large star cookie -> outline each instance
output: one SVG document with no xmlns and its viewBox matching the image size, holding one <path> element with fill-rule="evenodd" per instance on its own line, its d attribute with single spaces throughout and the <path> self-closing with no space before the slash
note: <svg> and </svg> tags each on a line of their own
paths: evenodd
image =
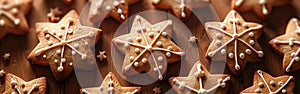
<svg viewBox="0 0 300 94">
<path fill-rule="evenodd" d="M 190 72 L 188 76 L 189 77 L 173 77 L 169 79 L 169 83 L 173 86 L 172 87 L 177 94 L 208 94 L 206 93 L 213 94 L 226 94 L 229 88 L 230 78 L 230 76 L 225 74 L 210 74 L 206 68 L 199 63 L 201 62 L 197 62 L 193 67 Z"/>
<path fill-rule="evenodd" d="M 6 76 L 5 87 L 5 92 L 2 94 L 45 94 L 46 92 L 46 77 L 43 77 L 32 80 L 27 82 L 20 78 L 12 74 L 8 73 Z"/>
<path fill-rule="evenodd" d="M 199 8 L 209 5 L 209 1 L 207 0 L 153 0 L 153 3 L 156 7 L 164 9 L 171 9 L 176 17 L 180 18 L 181 19 L 188 18 L 190 16 L 191 12 L 192 9 L 195 8 Z"/>
<path fill-rule="evenodd" d="M 300 53 L 300 29 L 299 22 L 296 18 L 292 18 L 289 22 L 286 29 L 286 33 L 283 35 L 277 37 L 271 40 L 269 43 L 274 49 L 275 50 L 282 55 L 284 55 L 283 64 L 283 68 L 285 72 L 292 72 L 296 71 L 300 69 L 300 57 L 299 59 Z"/>
<path fill-rule="evenodd" d="M 262 32 L 262 25 L 256 23 L 246 22 L 244 20 L 236 11 L 233 10 L 229 12 L 227 16 L 223 22 L 207 22 L 205 25 L 207 34 L 213 39 L 213 40 L 208 49 L 206 55 L 207 58 L 212 60 L 219 61 L 226 61 L 226 63 L 231 72 L 236 75 L 240 74 L 246 65 L 247 62 L 258 62 L 262 61 L 263 54 L 262 50 L 257 41 Z"/>
<path fill-rule="evenodd" d="M 140 0 L 90 0 L 91 4 L 89 12 L 89 17 L 91 22 L 95 23 L 100 21 L 107 17 L 112 17 L 118 21 L 121 22 L 125 21 L 128 17 L 129 12 L 129 5 L 133 4 L 139 1 Z"/>
<path fill-rule="evenodd" d="M 140 93 L 141 87 L 122 87 L 120 83 L 116 77 L 112 72 L 109 72 L 105 78 L 103 79 L 102 84 L 98 87 L 84 88 L 80 90 L 81 94 L 138 94 Z"/>
<path fill-rule="evenodd" d="M 232 0 L 232 8 L 237 10 L 240 11 L 246 11 L 253 10 L 259 17 L 264 18 L 265 18 L 271 14 L 272 6 L 278 6 L 287 4 L 291 1 L 289 0 Z"/>
<path fill-rule="evenodd" d="M 258 70 L 254 75 L 254 79 L 253 86 L 250 87 L 242 91 L 241 94 L 259 93 L 260 94 L 293 94 L 293 89 L 295 84 L 294 81 L 293 76 L 289 76 L 285 75 L 286 76 L 273 77 L 270 75 L 260 70 Z"/>
<path fill-rule="evenodd" d="M 8 33 L 20 35 L 27 34 L 29 30 L 29 27 L 27 23 L 25 15 L 28 13 L 32 5 L 32 0 L 1 0 L 0 3 L 0 40 Z"/>
<path fill-rule="evenodd" d="M 63 17 L 58 23 L 36 23 L 36 30 L 37 36 L 40 42 L 33 50 L 28 57 L 29 60 L 33 61 L 34 64 L 50 66 L 51 69 L 54 76 L 57 80 L 64 80 L 70 75 L 73 70 L 73 64 L 80 69 L 87 69 L 91 66 L 96 63 L 93 52 L 90 49 L 95 43 L 98 40 L 101 30 L 94 28 L 83 26 L 81 26 L 78 17 L 77 13 L 73 10 Z"/>
<path fill-rule="evenodd" d="M 122 35 L 117 37 L 113 39 L 113 43 L 124 53 L 126 54 L 124 61 L 123 68 L 123 73 L 128 75 L 132 75 L 140 73 L 147 72 L 149 73 L 151 77 L 156 78 L 158 77 L 161 81 L 164 77 L 164 73 L 161 73 L 165 71 L 167 67 L 167 63 L 171 63 L 179 61 L 184 53 L 178 46 L 171 41 L 171 36 L 170 36 L 172 32 L 171 28 L 172 26 L 172 21 L 168 20 L 157 23 L 153 25 L 151 24 L 146 20 L 140 16 L 138 16 L 140 15 L 136 16 L 133 22 L 131 30 L 129 34 Z"/>
</svg>

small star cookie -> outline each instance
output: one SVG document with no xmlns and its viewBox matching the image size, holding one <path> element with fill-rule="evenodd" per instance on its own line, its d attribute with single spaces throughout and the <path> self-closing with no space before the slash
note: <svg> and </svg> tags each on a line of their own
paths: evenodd
<svg viewBox="0 0 300 94">
<path fill-rule="evenodd" d="M 262 61 L 263 54 L 264 54 L 260 46 L 257 41 L 262 32 L 262 28 L 263 26 L 259 24 L 250 22 L 245 22 L 243 18 L 236 11 L 232 10 L 227 15 L 227 16 L 223 22 L 208 22 L 205 24 L 206 30 L 207 33 L 212 40 L 213 40 L 208 48 L 206 55 L 206 59 L 207 58 L 214 61 L 226 61 L 226 63 L 231 72 L 235 75 L 239 75 L 242 71 L 246 65 L 247 62 L 258 62 Z"/>
<path fill-rule="evenodd" d="M 285 75 L 286 76 L 273 77 L 270 75 L 260 70 L 257 70 L 254 75 L 254 79 L 253 86 L 250 87 L 242 91 L 240 94 L 248 94 L 252 93 L 267 94 L 293 94 L 293 89 L 295 85 L 294 81 L 293 76 L 289 76 Z"/>
<path fill-rule="evenodd" d="M 29 30 L 29 27 L 27 23 L 25 15 L 29 12 L 32 6 L 32 0 L 1 0 L 0 3 L 0 40 L 8 33 L 14 34 L 21 35 L 27 34 Z"/>
<path fill-rule="evenodd" d="M 171 36 L 170 36 L 172 32 L 171 28 L 172 26 L 172 21 L 168 20 L 157 23 L 153 25 L 150 23 L 145 19 L 138 15 L 139 16 L 136 16 L 133 22 L 131 30 L 129 34 L 122 35 L 117 37 L 113 39 L 113 42 L 116 46 L 119 49 L 124 53 L 126 54 L 124 61 L 123 67 L 122 69 L 124 74 L 128 75 L 132 75 L 140 73 L 147 72 L 149 73 L 151 77 L 155 78 L 159 78 L 161 81 L 164 77 L 164 73 L 161 73 L 165 71 L 167 67 L 167 63 L 171 63 L 179 61 L 184 54 L 180 48 L 175 44 L 171 41 Z"/>
<path fill-rule="evenodd" d="M 89 12 L 89 15 L 90 21 L 94 23 L 103 20 L 103 19 L 111 16 L 112 17 L 118 21 L 121 22 L 125 21 L 128 17 L 129 12 L 129 5 L 133 4 L 138 2 L 140 0 L 90 0 L 91 4 Z"/>
<path fill-rule="evenodd" d="M 49 14 L 48 12 L 47 17 L 50 21 L 51 22 L 56 22 L 60 20 L 60 19 L 61 18 L 56 16 L 63 14 L 62 13 L 59 9 L 58 7 L 54 7 L 56 8 L 51 8 Z"/>
<path fill-rule="evenodd" d="M 176 17 L 181 19 L 188 18 L 190 16 L 191 12 L 192 9 L 195 8 L 199 8 L 209 5 L 209 1 L 207 0 L 153 0 L 153 4 L 157 7 L 163 9 L 171 9 Z"/>
<path fill-rule="evenodd" d="M 79 23 L 78 14 L 73 10 L 72 10 L 67 14 L 57 23 L 49 23 L 45 22 L 36 24 L 36 30 L 37 36 L 40 42 L 39 43 L 28 56 L 28 59 L 32 61 L 34 64 L 50 66 L 50 67 L 55 78 L 60 81 L 65 79 L 72 73 L 73 69 L 73 64 L 80 69 L 89 69 L 92 65 L 96 63 L 93 52 L 90 48 L 96 43 L 99 37 L 101 30 L 95 28 L 83 26 Z"/>
<path fill-rule="evenodd" d="M 4 53 L 3 57 L 2 55 L 3 61 L 7 61 L 10 60 L 11 56 L 10 53 Z"/>
<path fill-rule="evenodd" d="M 253 10 L 259 17 L 264 18 L 268 17 L 271 14 L 272 6 L 278 6 L 287 4 L 291 1 L 289 0 L 232 0 L 232 8 L 239 11 L 246 11 Z"/>
<path fill-rule="evenodd" d="M 174 90 L 177 94 L 219 94 L 226 94 L 227 90 L 228 92 L 230 81 L 230 76 L 225 74 L 210 74 L 206 68 L 199 63 L 201 62 L 197 62 L 193 67 L 190 72 L 188 76 L 189 77 L 173 77 L 169 79 L 169 82 Z"/>
<path fill-rule="evenodd" d="M 2 94 L 46 94 L 46 77 L 43 77 L 32 80 L 27 82 L 20 78 L 12 74 L 8 73 L 6 76 L 5 87 L 5 92 Z"/>
<path fill-rule="evenodd" d="M 125 87 L 121 86 L 120 82 L 118 80 L 115 75 L 111 72 L 110 71 L 104 79 L 103 79 L 102 83 L 99 87 L 95 87 L 87 88 L 80 89 L 81 94 L 139 94 L 141 89 L 141 87 Z"/>
<path fill-rule="evenodd" d="M 161 94 L 161 88 L 159 87 L 155 87 L 153 90 L 154 94 Z"/>
<path fill-rule="evenodd" d="M 104 58 L 105 59 L 108 57 L 104 54 L 107 52 L 103 51 L 99 51 L 99 55 L 96 56 L 100 59 L 101 62 Z"/>
<path fill-rule="evenodd" d="M 300 53 L 300 31 L 299 20 L 295 19 L 297 18 L 292 18 L 289 22 L 286 29 L 286 33 L 283 35 L 277 37 L 271 40 L 269 43 L 274 49 L 274 50 L 282 55 L 284 55 L 283 64 L 283 68 L 285 72 L 292 72 L 296 71 L 300 69 L 300 57 L 299 59 Z"/>
</svg>

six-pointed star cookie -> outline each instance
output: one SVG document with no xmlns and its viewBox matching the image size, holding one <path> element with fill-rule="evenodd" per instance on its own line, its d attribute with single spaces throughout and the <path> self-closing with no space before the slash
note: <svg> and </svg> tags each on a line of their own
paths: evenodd
<svg viewBox="0 0 300 94">
<path fill-rule="evenodd" d="M 36 23 L 36 30 L 37 36 L 40 42 L 33 50 L 28 57 L 29 60 L 33 61 L 32 63 L 40 65 L 44 65 L 48 66 L 49 65 L 55 78 L 58 80 L 63 80 L 69 76 L 73 70 L 73 64 L 80 69 L 88 69 L 96 63 L 94 56 L 90 48 L 92 47 L 99 38 L 101 30 L 94 28 L 80 25 L 77 13 L 73 10 L 63 17 L 58 23 Z"/>
<path fill-rule="evenodd" d="M 84 88 L 80 90 L 81 94 L 138 94 L 140 92 L 141 88 L 142 87 L 122 87 L 115 75 L 111 72 L 110 71 L 104 79 L 103 78 L 102 84 L 98 87 Z"/>
<path fill-rule="evenodd" d="M 286 33 L 283 35 L 277 37 L 271 40 L 269 43 L 274 49 L 275 50 L 282 55 L 284 55 L 283 64 L 283 68 L 285 72 L 292 72 L 296 71 L 300 69 L 300 57 L 299 59 L 300 53 L 300 29 L 299 22 L 296 18 L 292 18 L 289 22 L 286 29 Z"/>
<path fill-rule="evenodd" d="M 205 25 L 207 34 L 213 39 L 213 40 L 208 49 L 206 55 L 207 58 L 214 61 L 226 61 L 226 63 L 231 72 L 236 75 L 240 74 L 244 68 L 247 62 L 258 62 L 262 61 L 263 54 L 262 50 L 257 41 L 262 32 L 262 25 L 256 23 L 246 22 L 244 20 L 236 11 L 233 10 L 229 12 L 227 16 L 223 22 L 207 22 Z"/>
<path fill-rule="evenodd" d="M 184 55 L 184 52 L 175 44 L 171 41 L 172 29 L 171 31 L 172 25 L 172 21 L 170 20 L 163 21 L 155 24 L 154 25 L 150 24 L 147 20 L 138 15 L 139 16 L 136 16 L 133 22 L 131 30 L 129 34 L 122 35 L 117 37 L 113 39 L 113 42 L 117 47 L 119 49 L 124 53 L 126 54 L 124 61 L 123 67 L 122 69 L 124 74 L 131 75 L 132 75 L 144 72 L 148 72 L 150 76 L 154 78 L 159 78 L 161 81 L 164 77 L 165 71 L 167 67 L 167 63 L 172 63 L 180 60 L 182 55 Z"/>
<path fill-rule="evenodd" d="M 289 76 L 285 75 L 286 76 L 273 77 L 270 75 L 260 70 L 257 70 L 254 75 L 254 79 L 253 86 L 250 87 L 242 91 L 241 94 L 259 93 L 264 94 L 293 94 L 293 89 L 295 84 L 294 81 L 293 76 Z"/>
<path fill-rule="evenodd" d="M 199 63 L 201 62 L 197 62 L 193 67 L 190 72 L 188 76 L 189 77 L 173 77 L 169 79 L 169 83 L 170 83 L 177 94 L 208 94 L 206 93 L 213 94 L 226 94 L 229 88 L 230 78 L 230 76 L 225 74 L 210 74 L 206 68 Z"/>
<path fill-rule="evenodd" d="M 103 19 L 111 16 L 112 17 L 118 21 L 121 22 L 125 21 L 128 17 L 129 5 L 133 4 L 139 1 L 140 0 L 90 0 L 91 4 L 89 12 L 89 15 L 90 21 L 94 23 L 103 20 Z"/>
<path fill-rule="evenodd" d="M 29 30 L 29 27 L 27 23 L 25 15 L 28 13 L 32 5 L 32 0 L 1 0 L 0 3 L 0 40 L 8 33 L 20 35 L 25 34 L 27 34 Z"/>
<path fill-rule="evenodd" d="M 256 14 L 257 15 L 262 18 L 265 18 L 271 14 L 272 6 L 278 6 L 287 4 L 291 1 L 289 0 L 232 0 L 232 8 L 237 10 L 240 11 L 246 11 L 253 10 Z"/>
<path fill-rule="evenodd" d="M 176 17 L 180 18 L 181 19 L 187 18 L 189 17 L 191 13 L 191 9 L 195 8 L 199 8 L 209 5 L 209 1 L 207 0 L 153 0 L 153 3 L 156 7 L 164 9 L 171 9 Z"/>
<path fill-rule="evenodd" d="M 46 77 L 43 77 L 32 80 L 27 82 L 20 78 L 12 74 L 8 73 L 6 76 L 5 87 L 5 92 L 2 94 L 45 94 L 46 92 Z"/>
</svg>

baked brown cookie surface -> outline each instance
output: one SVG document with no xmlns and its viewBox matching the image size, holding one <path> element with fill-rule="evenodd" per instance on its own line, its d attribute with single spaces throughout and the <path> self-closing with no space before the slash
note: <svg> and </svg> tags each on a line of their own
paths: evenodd
<svg viewBox="0 0 300 94">
<path fill-rule="evenodd" d="M 172 87 L 177 94 L 226 94 L 229 89 L 230 80 L 230 76 L 225 74 L 210 74 L 208 70 L 199 62 L 197 62 L 193 67 L 187 77 L 173 77 L 169 79 L 169 83 L 173 86 Z"/>
<path fill-rule="evenodd" d="M 260 36 L 262 32 L 262 25 L 256 23 L 248 22 L 244 21 L 244 20 L 240 14 L 233 10 L 229 12 L 227 16 L 223 22 L 208 22 L 205 24 L 206 30 L 207 33 L 212 40 L 210 46 L 209 46 L 205 57 L 213 61 L 225 61 L 229 69 L 234 75 L 238 75 L 242 72 L 245 67 L 247 62 L 258 62 L 262 61 L 262 58 L 264 54 L 261 47 L 260 46 L 257 41 L 257 40 Z"/>
<path fill-rule="evenodd" d="M 32 63 L 40 65 L 50 66 L 52 72 L 56 80 L 60 81 L 66 79 L 73 71 L 73 66 L 74 66 L 80 69 L 88 69 L 96 63 L 94 55 L 90 48 L 97 42 L 100 36 L 101 30 L 95 28 L 83 26 L 79 23 L 78 14 L 73 10 L 72 10 L 67 14 L 57 23 L 48 23 L 46 22 L 36 23 L 36 33 L 39 41 L 39 43 L 28 56 L 28 59 L 32 61 Z"/>
<path fill-rule="evenodd" d="M 253 86 L 250 87 L 242 91 L 240 94 L 254 94 L 252 93 L 259 94 L 293 94 L 293 89 L 295 85 L 294 81 L 293 76 L 288 76 L 286 75 L 277 77 L 273 77 L 270 75 L 260 70 L 257 70 L 254 75 L 254 79 Z"/>
<path fill-rule="evenodd" d="M 141 87 L 125 87 L 121 86 L 120 82 L 118 80 L 115 75 L 111 72 L 109 72 L 103 80 L 101 85 L 98 87 L 84 88 L 80 90 L 80 93 L 83 94 L 138 94 L 140 93 Z"/>
</svg>

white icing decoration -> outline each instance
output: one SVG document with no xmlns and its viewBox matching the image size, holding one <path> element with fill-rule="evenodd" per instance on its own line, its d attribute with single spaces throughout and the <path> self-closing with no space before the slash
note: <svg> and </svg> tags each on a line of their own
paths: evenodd
<svg viewBox="0 0 300 94">
<path fill-rule="evenodd" d="M 140 49 L 139 48 L 135 48 L 134 52 L 135 51 L 137 53 L 141 52 L 140 51 Z"/>
<path fill-rule="evenodd" d="M 275 81 L 273 80 L 271 80 L 270 83 L 273 87 L 275 85 Z"/>
<path fill-rule="evenodd" d="M 163 56 L 160 56 L 156 59 L 158 59 L 158 61 L 162 62 L 164 60 Z"/>
<path fill-rule="evenodd" d="M 254 33 L 252 32 L 251 31 L 248 35 L 251 37 L 254 37 Z"/>
<path fill-rule="evenodd" d="M 155 44 L 160 47 L 161 45 L 162 47 L 162 42 L 160 41 L 159 41 Z"/>
<path fill-rule="evenodd" d="M 259 3 L 262 7 L 262 12 L 264 15 L 268 15 L 268 12 L 266 4 L 267 3 L 266 0 L 259 0 Z"/>
<path fill-rule="evenodd" d="M 146 63 L 147 61 L 146 57 L 145 59 L 144 57 L 142 60 L 142 63 Z"/>
<path fill-rule="evenodd" d="M 23 88 L 23 90 L 22 91 L 27 93 L 25 94 L 30 94 L 34 91 L 32 90 L 39 89 L 40 85 L 36 83 L 32 84 L 31 89 L 30 87 L 29 91 L 27 90 L 24 81 L 22 84 L 21 82 L 21 86 L 20 84 L 21 88 Z M 11 78 L 11 82 L 10 82 L 13 89 L 16 89 L 14 90 L 18 92 L 16 93 L 18 94 L 24 94 L 20 91 L 22 90 L 20 89 L 18 84 L 16 80 L 17 79 Z M 16 94 L 15 92 L 13 92 L 11 93 L 14 94 L 12 93 Z"/>
<path fill-rule="evenodd" d="M 226 54 L 226 50 L 224 49 L 222 49 L 221 52 L 222 55 Z"/>
<path fill-rule="evenodd" d="M 284 89 L 284 88 L 293 78 L 293 76 L 289 76 L 288 80 L 281 86 L 276 90 L 273 92 L 270 87 L 263 75 L 262 71 L 260 70 L 257 71 L 257 72 L 260 78 L 263 80 L 264 84 L 267 88 L 270 94 L 275 94 L 279 92 Z M 271 86 L 273 83 L 271 83 L 273 81 L 270 81 L 270 82 Z M 274 84 L 275 86 L 275 81 Z"/>
<path fill-rule="evenodd" d="M 185 18 L 186 16 L 185 12 L 184 11 L 185 6 L 186 6 L 184 2 L 184 0 L 181 0 L 179 7 L 180 7 L 181 11 L 181 17 Z"/>
<path fill-rule="evenodd" d="M 135 62 L 134 65 L 136 67 L 140 66 L 139 65 L 139 62 Z"/>
<path fill-rule="evenodd" d="M 241 37 L 247 33 L 260 28 L 263 26 L 258 25 L 254 27 L 250 27 L 238 34 L 237 33 L 237 27 L 236 27 L 238 23 L 240 23 L 239 19 L 238 19 L 235 17 L 236 13 L 235 11 L 230 12 L 232 13 L 232 19 L 230 20 L 232 23 L 234 32 L 232 33 L 234 34 L 231 34 L 222 29 L 219 28 L 212 25 L 207 25 L 207 28 L 216 30 L 217 31 L 220 33 L 222 33 L 227 36 L 231 37 L 231 39 L 225 43 L 215 50 L 210 52 L 211 54 L 210 58 L 211 57 L 214 55 L 223 48 L 229 44 L 233 42 L 234 44 L 234 53 L 235 54 L 231 53 L 228 54 L 229 58 L 233 58 L 234 56 L 235 60 L 235 68 L 238 69 L 239 69 L 238 56 L 237 49 L 238 51 L 238 41 L 242 42 L 244 44 L 250 48 L 252 50 L 257 53 L 258 57 L 262 57 L 263 54 L 262 51 L 258 51 L 252 46 L 250 46 L 254 44 L 254 40 L 250 40 L 250 44 L 249 44 L 244 40 L 239 37 Z M 222 23 L 221 25 L 223 25 Z"/>
<path fill-rule="evenodd" d="M 218 39 L 222 39 L 222 34 L 221 33 L 217 33 L 216 36 Z"/>
<path fill-rule="evenodd" d="M 240 53 L 240 55 L 239 55 L 241 59 L 245 59 L 245 54 L 244 53 Z"/>
<path fill-rule="evenodd" d="M 264 83 L 263 82 L 259 82 L 258 85 L 261 89 L 262 88 L 264 87 Z"/>
<path fill-rule="evenodd" d="M 176 84 L 174 85 L 178 85 L 178 88 L 181 89 L 185 88 L 191 90 L 191 91 L 196 93 L 199 94 L 204 94 L 209 93 L 213 91 L 214 91 L 220 87 L 223 88 L 227 87 L 226 86 L 226 82 L 230 80 L 230 77 L 227 77 L 223 79 L 221 78 L 218 79 L 218 83 L 214 86 L 208 89 L 205 89 L 203 85 L 206 83 L 203 83 L 203 78 L 205 77 L 205 73 L 204 75 L 202 74 L 202 76 L 198 76 L 199 74 L 204 72 L 201 68 L 201 64 L 197 64 L 197 70 L 195 78 L 198 79 L 200 87 L 197 91 L 195 88 L 188 86 L 185 84 L 187 82 L 183 82 L 182 80 L 182 82 L 175 78 L 174 77 L 173 82 Z"/>
<path fill-rule="evenodd" d="M 18 11 L 18 6 L 15 5 L 17 4 L 10 5 L 6 4 L 2 4 L 4 5 L 1 5 L 0 10 L 0 15 L 5 16 L 6 16 L 6 18 L 14 23 L 14 25 L 19 25 L 20 23 L 20 19 L 16 17 L 15 17 L 14 13 L 15 15 Z M 5 21 L 1 16 L 0 21 L 0 26 L 4 26 L 6 22 Z M 9 12 L 10 10 L 12 13 L 12 14 Z"/>
<path fill-rule="evenodd" d="M 235 6 L 240 6 L 243 2 L 245 0 L 238 0 L 235 2 Z"/>
<path fill-rule="evenodd" d="M 44 55 L 43 54 L 43 58 L 46 58 L 48 56 Z"/>
<path fill-rule="evenodd" d="M 261 90 L 257 88 L 256 90 L 255 88 L 255 93 L 261 93 Z"/>
<path fill-rule="evenodd" d="M 246 51 L 245 52 L 250 55 L 252 52 L 250 49 L 246 49 Z"/>
</svg>

